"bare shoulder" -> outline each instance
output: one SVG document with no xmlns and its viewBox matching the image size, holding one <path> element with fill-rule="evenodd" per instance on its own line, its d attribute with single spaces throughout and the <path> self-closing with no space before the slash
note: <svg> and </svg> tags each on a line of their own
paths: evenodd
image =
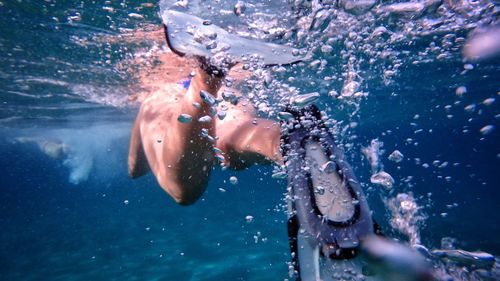
<svg viewBox="0 0 500 281">
<path fill-rule="evenodd" d="M 165 83 L 159 87 L 155 90 L 145 95 L 145 96 L 142 102 L 143 106 L 145 104 L 174 104 L 180 102 L 186 94 L 186 90 L 182 86 L 182 84 L 178 83 Z"/>
</svg>

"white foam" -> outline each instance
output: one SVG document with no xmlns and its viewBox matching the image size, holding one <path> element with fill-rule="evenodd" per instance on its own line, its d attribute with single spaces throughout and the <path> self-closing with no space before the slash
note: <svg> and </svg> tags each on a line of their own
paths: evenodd
<svg viewBox="0 0 500 281">
<path fill-rule="evenodd" d="M 76 185 L 86 181 L 92 176 L 97 175 L 104 178 L 114 175 L 108 170 L 112 167 L 118 167 L 123 166 L 116 163 L 108 163 L 118 161 L 118 152 L 123 154 L 123 151 L 116 149 L 115 142 L 128 136 L 130 129 L 130 123 L 106 123 L 83 127 L 79 124 L 72 124 L 64 129 L 41 129 L 17 130 L 11 133 L 16 135 L 14 141 L 20 143 L 36 143 L 40 148 L 42 152 L 47 153 L 43 150 L 47 142 L 57 142 L 64 146 L 64 155 L 55 160 L 61 160 L 63 165 L 69 170 L 69 182 Z M 102 167 L 106 167 L 106 172 L 101 174 Z"/>
</svg>

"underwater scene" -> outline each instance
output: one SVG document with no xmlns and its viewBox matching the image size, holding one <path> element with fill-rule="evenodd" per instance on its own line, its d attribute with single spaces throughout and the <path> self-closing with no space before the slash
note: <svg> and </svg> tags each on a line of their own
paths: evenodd
<svg viewBox="0 0 500 281">
<path fill-rule="evenodd" d="M 67 1 L 57 0 L 0 0 L 0 275 L 0 280 L 445 280 L 500 280 L 500 107 L 496 99 L 500 97 L 500 2 L 484 0 L 226 0 L 164 0 L 160 1 L 112 0 Z M 147 109 L 168 110 L 155 98 L 162 93 L 182 100 L 208 74 L 189 110 L 208 109 L 200 118 L 180 107 L 160 116 L 161 130 L 148 121 Z M 155 145 L 178 138 L 186 138 L 159 154 Z M 235 130 L 233 150 L 222 130 Z M 252 134 L 231 124 L 247 120 Z M 208 155 L 190 151 L 193 144 L 207 149 Z M 296 132 L 307 135 L 306 144 L 294 141 Z M 334 193 L 325 210 L 322 200 Z M 274 148 L 272 157 L 265 153 L 265 147 Z M 180 151 L 174 163 L 170 151 Z M 147 131 L 155 136 L 149 145 Z M 210 86 L 220 87 L 220 97 Z"/>
</svg>

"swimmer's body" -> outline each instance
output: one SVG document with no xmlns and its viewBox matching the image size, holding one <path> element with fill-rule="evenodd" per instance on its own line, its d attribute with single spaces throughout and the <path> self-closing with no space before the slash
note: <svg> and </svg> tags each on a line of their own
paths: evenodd
<svg viewBox="0 0 500 281">
<path fill-rule="evenodd" d="M 199 117 L 210 115 L 210 105 L 201 100 L 200 93 L 203 89 L 218 99 L 224 89 L 224 75 L 212 75 L 195 63 L 192 77 L 187 89 L 183 88 L 179 80 L 170 78 L 169 81 L 159 81 L 154 90 L 144 98 L 132 130 L 128 161 L 129 175 L 133 178 L 141 176 L 151 170 L 162 188 L 179 204 L 186 205 L 194 203 L 203 193 L 207 185 L 210 173 L 216 161 L 213 147 L 220 149 L 223 153 L 225 166 L 236 169 L 241 169 L 256 163 L 269 163 L 282 160 L 279 152 L 280 132 L 279 123 L 270 120 L 257 118 L 253 106 L 243 98 L 236 106 L 229 103 L 226 117 L 222 120 L 214 116 L 210 122 L 198 122 Z M 163 59 L 162 64 L 168 64 L 172 61 L 183 61 L 170 51 Z M 179 122 L 178 117 L 182 114 L 192 115 L 192 121 L 188 123 Z M 208 130 L 208 134 L 214 138 L 213 142 L 201 134 L 203 129 Z M 242 72 L 241 68 L 234 66 L 229 74 Z"/>
<path fill-rule="evenodd" d="M 166 10 L 163 15 L 167 43 L 171 51 L 160 59 L 160 70 L 143 77 L 154 85 L 142 98 L 142 103 L 132 131 L 128 161 L 130 177 L 139 177 L 151 170 L 162 188 L 180 205 L 193 204 L 203 193 L 207 185 L 210 173 L 216 162 L 216 152 L 224 154 L 223 165 L 230 168 L 242 169 L 255 163 L 281 163 L 286 167 L 289 185 L 289 194 L 294 200 L 289 201 L 289 239 L 297 281 L 319 280 L 322 274 L 330 275 L 331 266 L 320 266 L 320 260 L 322 256 L 336 264 L 340 261 L 355 272 L 360 271 L 360 264 L 355 260 L 361 238 L 374 233 L 373 221 L 364 195 L 348 164 L 344 160 L 334 141 L 333 136 L 324 123 L 324 116 L 314 104 L 298 110 L 288 106 L 285 110 L 288 117 L 282 124 L 271 120 L 258 118 L 252 105 L 235 90 L 226 88 L 226 73 L 236 85 L 247 74 L 236 62 L 250 52 L 256 51 L 264 65 L 285 65 L 301 61 L 306 57 L 294 56 L 294 49 L 285 46 L 256 41 L 251 43 L 255 50 L 249 51 L 240 44 L 239 37 L 226 34 L 227 32 L 198 18 L 178 12 Z M 212 55 L 194 36 L 191 28 L 196 28 L 198 33 L 219 34 L 217 38 L 229 45 L 234 53 L 213 64 Z M 218 103 L 213 100 L 228 96 L 221 93 L 227 90 L 237 93 L 240 102 L 224 101 L 225 118 L 217 118 L 213 108 Z M 190 75 L 177 75 L 187 66 Z M 187 76 L 192 78 L 185 84 Z M 314 192 L 322 188 L 325 192 Z M 285 59 L 278 59 L 282 53 Z"/>
<path fill-rule="evenodd" d="M 142 103 L 132 130 L 128 161 L 129 175 L 134 178 L 142 176 L 151 170 L 156 177 L 160 186 L 179 204 L 186 205 L 194 203 L 204 192 L 211 171 L 216 162 L 215 148 L 222 153 L 224 166 L 236 169 L 242 169 L 255 163 L 284 163 L 288 174 L 289 194 L 288 230 L 294 273 L 298 281 L 321 280 L 335 280 L 339 273 L 350 276 L 349 280 L 403 280 L 427 281 L 436 279 L 432 270 L 415 251 L 409 248 L 373 235 L 381 235 L 380 229 L 376 227 L 362 189 L 342 153 L 336 146 L 333 136 L 324 123 L 324 115 L 313 105 L 297 110 L 288 107 L 284 110 L 292 117 L 280 124 L 271 120 L 257 118 L 253 106 L 240 95 L 240 102 L 236 104 L 226 103 L 227 109 L 225 118 L 209 117 L 213 112 L 212 106 L 202 99 L 199 92 L 207 92 L 218 100 L 224 90 L 225 72 L 207 65 L 207 49 L 191 47 L 193 33 L 185 31 L 187 22 L 201 30 L 213 31 L 214 27 L 204 21 L 182 13 L 163 11 L 163 21 L 169 29 L 169 23 L 177 24 L 177 28 L 171 28 L 175 35 L 170 38 L 167 31 L 167 42 L 172 51 L 160 56 L 159 67 L 142 77 L 150 90 L 144 95 L 138 95 Z M 431 252 L 425 255 L 452 258 L 458 261 L 490 268 L 496 259 L 487 253 L 475 253 L 445 250 Z M 275 62 L 277 54 L 284 53 L 279 46 L 256 42 L 255 49 L 263 52 L 273 50 L 260 56 L 264 61 L 271 56 Z M 245 76 L 245 72 L 237 65 L 228 71 L 228 77 Z M 219 30 L 223 41 L 239 40 Z M 300 61 L 292 57 L 275 64 L 282 65 Z M 190 115 L 191 123 L 178 119 L 181 114 Z M 178 57 L 184 51 L 192 57 Z M 419 252 L 430 252 L 421 246 Z M 182 73 L 186 67 L 191 73 Z"/>
</svg>

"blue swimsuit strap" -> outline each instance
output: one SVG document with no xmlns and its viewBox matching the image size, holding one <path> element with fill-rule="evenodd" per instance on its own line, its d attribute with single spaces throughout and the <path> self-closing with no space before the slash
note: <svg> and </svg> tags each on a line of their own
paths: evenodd
<svg viewBox="0 0 500 281">
<path fill-rule="evenodd" d="M 191 81 L 191 77 L 188 77 L 188 78 L 181 80 L 179 83 L 183 88 L 187 90 L 189 88 Z"/>
</svg>

